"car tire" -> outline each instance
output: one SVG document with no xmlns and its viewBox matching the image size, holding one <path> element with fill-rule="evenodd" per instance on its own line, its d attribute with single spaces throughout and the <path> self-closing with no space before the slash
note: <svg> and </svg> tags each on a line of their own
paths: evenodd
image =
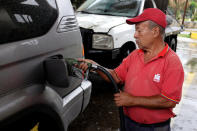
<svg viewBox="0 0 197 131">
<path fill-rule="evenodd" d="M 129 43 L 127 44 L 121 48 L 120 53 L 120 59 L 121 61 L 129 55 L 132 51 L 136 49 L 135 45 L 133 43 Z"/>
</svg>

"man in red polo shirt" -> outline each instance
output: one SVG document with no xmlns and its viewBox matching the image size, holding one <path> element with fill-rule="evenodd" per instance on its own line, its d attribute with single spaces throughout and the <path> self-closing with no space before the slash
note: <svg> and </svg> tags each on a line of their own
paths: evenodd
<svg viewBox="0 0 197 131">
<path fill-rule="evenodd" d="M 158 9 L 153 8 L 145 9 L 142 14 L 134 18 L 125 21 L 129 24 L 135 24 L 136 30 L 134 36 L 139 49 L 135 50 L 127 57 L 123 61 L 115 70 L 109 69 L 108 70 L 111 74 L 117 83 L 124 83 L 124 91 L 114 95 L 114 99 L 117 106 L 124 106 L 125 121 L 126 131 L 170 131 L 170 119 L 176 115 L 171 110 L 179 103 L 181 98 L 182 86 L 184 78 L 184 73 L 182 65 L 178 57 L 174 51 L 170 49 L 168 45 L 163 40 L 165 32 L 166 25 L 166 16 L 163 12 Z M 83 63 L 78 67 L 84 70 L 88 69 L 87 68 L 87 64 Z M 98 71 L 98 72 L 105 80 L 109 81 L 107 77 L 103 73 Z M 82 60 L 94 64 L 98 64 L 91 60 Z"/>
</svg>

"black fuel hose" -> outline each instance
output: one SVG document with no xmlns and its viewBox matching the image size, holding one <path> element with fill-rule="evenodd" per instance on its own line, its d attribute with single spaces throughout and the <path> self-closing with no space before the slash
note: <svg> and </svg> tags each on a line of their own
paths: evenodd
<svg viewBox="0 0 197 131">
<path fill-rule="evenodd" d="M 98 65 L 92 65 L 91 68 L 99 70 L 105 74 L 109 79 L 112 83 L 114 88 L 114 92 L 116 93 L 120 93 L 119 89 L 117 84 L 110 73 L 103 67 Z M 119 109 L 120 124 L 120 131 L 125 131 L 125 121 L 124 117 L 123 108 L 121 105 L 118 109 Z"/>
</svg>

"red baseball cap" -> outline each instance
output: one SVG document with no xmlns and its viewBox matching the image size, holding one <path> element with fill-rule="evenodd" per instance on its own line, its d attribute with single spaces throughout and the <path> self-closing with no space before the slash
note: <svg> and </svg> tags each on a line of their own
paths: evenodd
<svg viewBox="0 0 197 131">
<path fill-rule="evenodd" d="M 166 28 L 167 24 L 166 19 L 166 15 L 160 10 L 156 8 L 148 8 L 144 10 L 143 13 L 136 17 L 129 19 L 126 20 L 127 24 L 134 24 L 145 21 L 150 20 L 154 22 L 164 28 Z"/>
</svg>

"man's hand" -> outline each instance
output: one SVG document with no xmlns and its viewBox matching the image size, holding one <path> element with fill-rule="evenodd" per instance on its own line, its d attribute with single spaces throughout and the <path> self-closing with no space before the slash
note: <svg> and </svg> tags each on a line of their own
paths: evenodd
<svg viewBox="0 0 197 131">
<path fill-rule="evenodd" d="M 99 65 L 99 64 L 92 60 L 88 59 L 83 59 L 79 58 L 78 61 L 81 62 L 80 65 L 76 65 L 76 67 L 82 69 L 85 73 L 88 68 L 88 64 L 86 63 L 90 63 L 95 65 Z M 116 82 L 116 83 L 120 83 L 120 80 L 113 69 L 109 69 L 105 68 L 112 76 L 113 78 Z M 111 82 L 107 76 L 102 72 L 98 70 L 95 71 L 105 80 L 109 82 Z"/>
<path fill-rule="evenodd" d="M 88 64 L 87 63 L 98 65 L 97 63 L 92 60 L 88 59 L 85 59 L 79 58 L 78 61 L 81 62 L 80 65 L 76 65 L 76 66 L 84 71 L 86 71 L 88 68 Z"/>
<path fill-rule="evenodd" d="M 120 91 L 120 93 L 118 93 L 114 94 L 114 99 L 117 106 L 132 106 L 134 104 L 135 100 L 133 99 L 136 98 L 128 93 Z"/>
</svg>

